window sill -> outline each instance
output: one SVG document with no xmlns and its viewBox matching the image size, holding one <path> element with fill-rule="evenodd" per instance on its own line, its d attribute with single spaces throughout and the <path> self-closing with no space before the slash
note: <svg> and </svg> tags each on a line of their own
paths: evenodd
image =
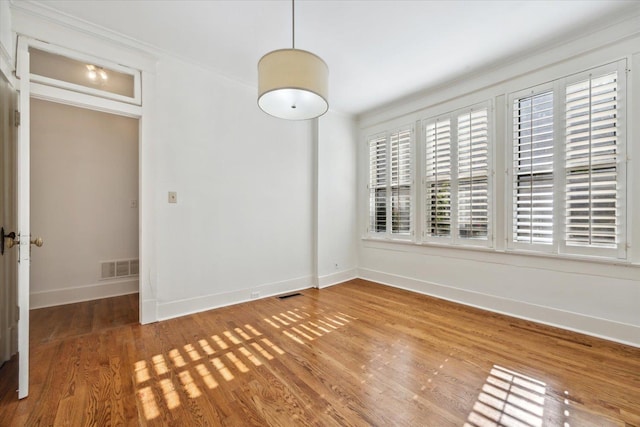
<svg viewBox="0 0 640 427">
<path fill-rule="evenodd" d="M 561 254 L 549 252 L 540 252 L 521 249 L 508 248 L 503 250 L 494 248 L 474 245 L 449 244 L 433 242 L 416 242 L 412 240 L 395 239 L 371 236 L 362 236 L 361 241 L 365 243 L 371 243 L 376 246 L 369 246 L 374 249 L 378 244 L 391 245 L 396 245 L 403 248 L 398 250 L 403 250 L 410 251 L 410 248 L 416 248 L 416 250 L 434 248 L 447 250 L 450 256 L 456 258 L 468 258 L 458 254 L 461 252 L 491 254 L 530 259 L 535 258 L 552 260 L 555 262 L 573 262 L 613 266 L 640 268 L 640 263 L 631 261 L 627 259 L 612 258 L 600 256 L 579 255 L 569 254 Z M 496 262 L 494 259 L 488 262 Z"/>
<path fill-rule="evenodd" d="M 476 245 L 452 244 L 433 242 L 419 242 L 409 239 L 396 239 L 385 237 L 380 237 L 365 235 L 360 239 L 364 242 L 387 243 L 392 244 L 396 244 L 409 247 L 422 247 L 426 248 L 430 247 L 454 250 L 466 250 L 478 252 L 497 253 L 500 253 L 491 247 Z"/>
</svg>

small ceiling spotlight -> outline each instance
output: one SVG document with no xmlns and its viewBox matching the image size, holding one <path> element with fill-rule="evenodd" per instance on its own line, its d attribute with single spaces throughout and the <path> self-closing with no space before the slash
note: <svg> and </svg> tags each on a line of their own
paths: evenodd
<svg viewBox="0 0 640 427">
<path fill-rule="evenodd" d="M 105 70 L 101 67 L 91 64 L 86 65 L 87 69 L 88 69 L 87 76 L 90 80 L 96 83 L 100 84 L 104 84 L 108 80 L 108 76 Z"/>
</svg>

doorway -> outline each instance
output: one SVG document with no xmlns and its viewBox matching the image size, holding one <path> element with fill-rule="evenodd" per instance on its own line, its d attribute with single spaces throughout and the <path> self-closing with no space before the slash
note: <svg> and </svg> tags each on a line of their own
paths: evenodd
<svg viewBox="0 0 640 427">
<path fill-rule="evenodd" d="M 19 81 L 19 106 L 22 118 L 17 135 L 17 220 L 19 228 L 20 246 L 17 280 L 18 308 L 19 398 L 25 398 L 29 392 L 29 322 L 32 297 L 40 298 L 42 306 L 64 304 L 70 302 L 95 299 L 117 294 L 143 293 L 138 273 L 144 266 L 144 256 L 124 259 L 99 260 L 99 282 L 91 284 L 81 284 L 68 275 L 65 287 L 53 289 L 45 289 L 34 295 L 30 284 L 32 245 L 41 246 L 42 239 L 31 235 L 31 125 L 32 115 L 30 110 L 33 100 L 41 100 L 93 112 L 100 112 L 119 117 L 133 118 L 137 130 L 134 144 L 136 148 L 146 139 L 148 125 L 142 123 L 141 71 L 72 50 L 26 37 L 18 36 L 16 76 Z M 80 233 L 77 227 L 66 230 L 64 237 L 85 250 L 95 244 Z M 142 224 L 137 220 L 140 230 L 135 233 L 136 246 L 140 246 L 144 232 Z M 129 200 L 129 208 L 138 210 L 138 197 Z M 67 164 L 55 156 L 47 165 Z M 140 298 L 140 320 L 144 317 L 143 298 Z M 77 119 L 66 126 L 73 128 L 79 123 Z M 55 132 L 45 131 L 46 140 Z M 123 280 L 128 283 L 128 290 L 123 290 Z M 63 189 L 67 189 L 67 183 L 57 185 Z M 80 151 L 87 151 L 85 145 L 80 145 Z M 76 181 L 83 181 L 82 176 L 76 175 Z M 85 138 L 93 139 L 94 133 Z M 80 159 L 76 164 L 85 165 Z M 73 270 L 68 269 L 63 273 L 67 274 Z M 103 218 L 100 213 L 94 216 Z M 137 171 L 136 176 L 144 174 Z M 126 238 L 116 232 L 115 235 Z"/>
<path fill-rule="evenodd" d="M 30 297 L 32 309 L 134 293 L 138 293 L 138 134 L 138 119 L 32 98 L 30 102 L 31 166 L 31 230 L 45 239 L 44 246 L 32 250 Z"/>
</svg>

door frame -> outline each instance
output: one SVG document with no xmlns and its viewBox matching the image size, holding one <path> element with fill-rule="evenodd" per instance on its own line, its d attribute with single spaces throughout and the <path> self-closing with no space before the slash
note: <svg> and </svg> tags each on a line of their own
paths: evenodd
<svg viewBox="0 0 640 427">
<path fill-rule="evenodd" d="M 17 288 L 19 313 L 18 326 L 18 398 L 22 399 L 28 395 L 29 385 L 29 288 L 30 225 L 30 166 L 29 99 L 28 79 L 19 81 L 18 92 L 18 109 L 22 118 L 18 130 L 16 175 L 17 181 L 17 235 L 21 237 L 18 246 L 19 253 L 18 257 Z M 28 50 L 22 51 L 18 50 L 17 62 L 26 61 L 27 73 L 29 64 Z"/>
<path fill-rule="evenodd" d="M 138 173 L 139 263 L 139 323 L 149 323 L 156 320 L 155 299 L 153 295 L 147 295 L 146 289 L 150 287 L 143 284 L 143 273 L 147 267 L 148 246 L 143 239 L 147 232 L 147 228 L 143 219 L 147 215 L 147 200 L 154 200 L 145 196 L 145 190 L 148 185 L 144 175 L 148 166 L 143 160 L 143 150 L 148 146 L 146 142 L 149 126 L 148 116 L 143 106 L 69 90 L 62 87 L 54 87 L 33 81 L 29 68 L 29 47 L 34 44 L 38 49 L 51 51 L 55 53 L 70 52 L 70 50 L 53 45 L 45 44 L 29 37 L 18 35 L 16 74 L 18 81 L 17 89 L 19 93 L 18 104 L 21 120 L 18 132 L 17 157 L 17 167 L 18 233 L 28 237 L 20 240 L 20 249 L 18 273 L 18 291 L 19 319 L 18 324 L 19 378 L 18 396 L 21 400 L 29 394 L 29 330 L 30 290 L 29 279 L 30 265 L 30 98 L 34 98 L 138 119 L 139 126 L 138 147 L 139 158 Z M 89 62 L 97 62 L 95 56 L 75 51 L 73 59 L 85 59 Z M 130 68 L 131 73 L 138 73 L 138 81 L 142 84 L 143 75 L 153 85 L 153 75 Z M 99 63 L 107 67 L 117 67 L 123 69 L 121 65 L 100 59 Z M 147 101 L 154 91 L 150 90 L 148 94 L 141 98 Z"/>
</svg>

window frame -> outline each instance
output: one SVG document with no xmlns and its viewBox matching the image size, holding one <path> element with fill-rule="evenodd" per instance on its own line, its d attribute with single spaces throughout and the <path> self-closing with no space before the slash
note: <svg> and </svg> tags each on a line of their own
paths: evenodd
<svg viewBox="0 0 640 427">
<path fill-rule="evenodd" d="M 392 129 L 381 132 L 373 133 L 367 136 L 365 140 L 368 164 L 367 169 L 367 223 L 366 232 L 367 236 L 372 238 L 405 241 L 414 241 L 415 231 L 416 190 L 415 186 L 416 164 L 415 158 L 416 152 L 416 146 L 415 142 L 416 138 L 415 126 L 412 124 L 397 126 Z M 393 232 L 393 188 L 407 186 L 403 184 L 394 185 L 392 181 L 392 167 L 393 162 L 392 153 L 392 135 L 409 131 L 410 134 L 409 145 L 410 152 L 409 157 L 410 178 L 409 191 L 409 231 L 406 233 Z M 372 229 L 372 191 L 371 142 L 384 138 L 385 144 L 385 177 L 386 181 L 384 186 L 385 200 L 385 231 L 376 231 Z M 379 190 L 383 187 L 377 187 Z"/>
<path fill-rule="evenodd" d="M 422 242 L 429 242 L 451 244 L 454 231 L 454 222 L 453 201 L 454 188 L 455 183 L 453 177 L 456 173 L 457 166 L 455 161 L 456 155 L 454 148 L 453 140 L 457 137 L 457 129 L 453 126 L 452 113 L 447 113 L 428 119 L 421 120 L 421 139 L 423 168 L 422 169 L 422 205 Z M 428 163 L 427 158 L 429 151 L 427 144 L 428 130 L 426 129 L 430 126 L 444 121 L 448 121 L 449 133 L 449 172 L 448 177 L 449 189 L 449 210 L 448 214 L 449 222 L 449 235 L 429 235 L 428 231 L 430 227 L 430 218 L 434 212 L 427 206 L 432 203 L 430 189 L 431 183 L 438 184 L 438 179 L 431 179 L 427 176 L 428 168 Z"/>
<path fill-rule="evenodd" d="M 633 166 L 627 153 L 632 147 L 626 137 L 633 124 L 628 122 L 632 100 L 631 83 L 628 66 L 632 59 L 628 56 L 608 57 L 600 62 L 566 64 L 561 67 L 537 72 L 499 85 L 503 91 L 487 88 L 477 93 L 469 93 L 399 116 L 363 127 L 363 135 L 386 134 L 389 128 L 399 129 L 399 125 L 413 122 L 416 129 L 413 152 L 414 163 L 412 167 L 415 178 L 412 190 L 412 225 L 413 239 L 390 236 L 386 233 L 369 233 L 369 223 L 363 225 L 363 239 L 368 239 L 420 246 L 482 251 L 546 257 L 558 259 L 620 264 L 632 262 L 629 258 L 633 253 L 629 246 L 632 217 L 630 211 L 633 182 L 628 181 L 627 169 Z M 566 188 L 565 166 L 567 151 L 565 134 L 567 130 L 566 113 L 573 114 L 571 106 L 566 106 L 567 88 L 592 73 L 594 81 L 612 71 L 617 71 L 617 106 L 615 110 L 617 147 L 615 147 L 617 184 L 616 215 L 616 247 L 585 247 L 566 244 L 565 201 L 571 189 Z M 457 224 L 452 225 L 454 236 L 428 236 L 430 208 L 427 203 L 434 193 L 428 191 L 430 181 L 427 177 L 427 169 L 431 167 L 427 159 L 426 122 L 450 118 L 452 131 L 457 131 L 456 113 L 483 105 L 488 105 L 488 175 L 487 179 L 488 209 L 487 240 L 479 240 L 460 238 Z M 552 244 L 533 244 L 513 241 L 514 180 L 513 100 L 518 96 L 524 97 L 550 88 L 553 92 L 554 179 Z M 611 205 L 608 201 L 589 201 L 591 209 L 595 209 L 593 218 L 602 219 L 605 228 L 599 229 L 598 221 L 589 223 L 597 240 L 602 230 L 602 244 L 606 245 L 607 233 L 611 234 L 611 213 L 605 212 Z M 599 155 L 613 152 L 603 147 L 608 144 L 604 139 L 594 138 L 590 150 L 607 164 L 607 158 Z M 593 182 L 610 199 L 611 180 L 604 173 Z M 593 89 L 606 98 L 604 82 L 593 82 Z M 455 168 L 459 160 L 457 154 L 451 154 L 451 162 Z M 598 124 L 595 128 L 613 134 Z M 458 210 L 450 214 L 458 221 Z M 603 114 L 608 105 L 603 102 Z M 501 174 L 496 175 L 496 166 Z M 453 180 L 451 187 L 458 184 Z"/>
<path fill-rule="evenodd" d="M 626 118 L 628 106 L 627 97 L 627 59 L 621 60 L 573 74 L 564 78 L 561 92 L 562 96 L 561 103 L 563 113 L 562 117 L 563 133 L 566 125 L 566 115 L 564 111 L 566 87 L 571 84 L 578 82 L 592 75 L 600 76 L 612 72 L 617 71 L 617 101 L 619 106 L 616 110 L 617 125 L 616 134 L 617 141 L 616 146 L 617 217 L 619 221 L 616 228 L 616 248 L 608 248 L 593 246 L 568 245 L 565 238 L 566 230 L 566 219 L 564 214 L 560 226 L 561 238 L 559 242 L 559 252 L 562 254 L 595 256 L 611 258 L 626 259 L 626 247 L 627 237 L 626 233 L 627 213 L 626 209 L 628 193 L 626 179 L 627 149 L 626 130 L 627 122 Z M 565 173 L 566 169 L 563 164 L 561 181 L 563 207 L 566 211 L 565 198 L 566 184 Z M 564 155 L 564 143 L 562 149 Z"/>
<path fill-rule="evenodd" d="M 493 153 L 495 141 L 494 120 L 494 108 L 491 100 L 485 101 L 427 118 L 421 120 L 421 135 L 420 142 L 422 150 L 421 164 L 422 168 L 422 187 L 420 204 L 422 208 L 421 222 L 422 230 L 421 242 L 427 244 L 438 244 L 454 246 L 462 246 L 494 248 L 494 220 L 495 216 L 494 183 L 494 158 Z M 459 184 L 461 180 L 458 166 L 459 160 L 459 149 L 458 120 L 460 116 L 484 109 L 487 111 L 487 229 L 486 239 L 470 238 L 464 238 L 460 236 L 459 219 Z M 429 188 L 431 181 L 427 175 L 427 155 L 429 151 L 427 144 L 427 127 L 435 123 L 449 119 L 450 135 L 450 234 L 445 236 L 428 235 L 429 219 L 432 213 L 427 204 L 430 198 Z"/>
<path fill-rule="evenodd" d="M 627 225 L 627 201 L 628 193 L 626 180 L 627 150 L 626 130 L 627 124 L 626 118 L 628 106 L 627 97 L 627 62 L 626 58 L 563 77 L 547 83 L 510 93 L 507 98 L 505 145 L 505 160 L 507 168 L 507 176 L 505 200 L 507 225 L 506 236 L 508 251 L 527 251 L 545 254 L 552 254 L 567 257 L 577 256 L 598 257 L 612 259 L 626 259 Z M 616 247 L 584 246 L 567 244 L 566 237 L 567 208 L 566 197 L 566 129 L 567 117 L 565 105 L 567 86 L 583 81 L 591 76 L 598 77 L 617 71 L 617 101 L 620 105 L 616 110 L 617 127 L 616 132 L 616 158 L 617 204 Z M 553 239 L 551 244 L 517 242 L 514 238 L 514 211 L 516 207 L 514 196 L 515 163 L 514 116 L 514 100 L 545 92 L 550 90 L 553 94 L 553 125 L 554 145 L 553 154 L 554 158 L 553 177 L 554 194 L 553 201 Z"/>
<path fill-rule="evenodd" d="M 561 137 L 558 124 L 560 120 L 557 116 L 561 113 L 560 104 L 557 99 L 557 93 L 559 85 L 554 81 L 515 92 L 509 94 L 506 111 L 506 121 L 507 129 L 505 133 L 506 147 L 505 163 L 507 171 L 505 203 L 507 207 L 506 222 L 507 248 L 513 250 L 525 250 L 552 254 L 558 252 L 556 245 L 559 235 L 556 225 L 558 221 L 558 206 L 563 201 L 562 194 L 554 190 L 553 197 L 552 224 L 553 224 L 551 236 L 553 241 L 549 244 L 537 243 L 526 243 L 515 240 L 514 235 L 515 228 L 514 211 L 517 208 L 514 195 L 515 191 L 515 155 L 516 143 L 514 139 L 514 130 L 516 124 L 514 120 L 514 104 L 516 100 L 532 97 L 547 92 L 551 92 L 553 96 L 553 161 L 552 178 L 555 186 L 557 176 L 562 171 L 558 169 L 561 162 L 559 159 L 562 155 L 561 144 L 556 143 Z"/>
</svg>

